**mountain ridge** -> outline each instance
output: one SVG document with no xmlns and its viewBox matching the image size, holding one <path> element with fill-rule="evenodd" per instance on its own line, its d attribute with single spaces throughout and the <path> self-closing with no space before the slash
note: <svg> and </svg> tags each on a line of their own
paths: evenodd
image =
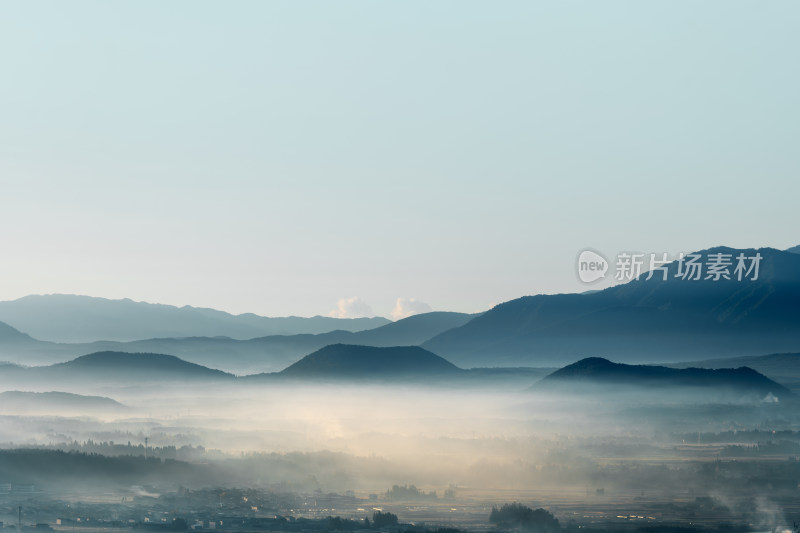
<svg viewBox="0 0 800 533">
<path fill-rule="evenodd" d="M 151 352 L 173 355 L 198 364 L 219 368 L 238 374 L 280 370 L 313 351 L 328 345 L 337 343 L 388 346 L 418 344 L 440 332 L 468 322 L 477 315 L 448 312 L 432 312 L 412 316 L 365 331 L 353 332 L 339 330 L 319 334 L 276 335 L 243 340 L 238 340 L 225 337 L 197 337 L 146 339 L 124 343 L 109 341 L 70 344 L 39 341 L 26 336 L 25 342 L 5 346 L 0 335 L 0 350 L 8 348 L 0 358 L 17 359 L 13 362 L 27 364 L 48 364 L 99 351 L 113 351 L 135 353 Z"/>
<path fill-rule="evenodd" d="M 382 317 L 346 319 L 319 316 L 309 317 L 265 317 L 251 313 L 233 314 L 210 308 L 182 306 L 135 301 L 129 298 L 113 299 L 71 294 L 26 295 L 15 300 L 0 301 L 0 321 L 43 341 L 83 343 L 104 340 L 124 342 L 150 338 L 168 337 L 207 336 L 226 336 L 238 339 L 245 339 L 274 334 L 321 333 L 338 329 L 356 331 L 371 329 L 392 322 Z"/>
<path fill-rule="evenodd" d="M 407 378 L 413 376 L 424 377 L 454 375 L 464 371 L 448 361 L 429 351 L 417 346 L 378 347 L 357 345 L 333 344 L 322 348 L 306 356 L 279 373 L 281 377 L 326 379 L 341 378 L 375 378 L 386 379 Z"/>
<path fill-rule="evenodd" d="M 719 368 L 745 366 L 749 367 L 783 384 L 794 391 L 800 391 L 800 353 L 776 353 L 753 356 L 745 356 L 678 363 L 666 365 L 675 368 L 685 368 L 689 367 L 704 368 Z"/>
<path fill-rule="evenodd" d="M 0 405 L 4 411 L 8 411 L 10 407 L 14 409 L 24 408 L 29 410 L 37 408 L 43 408 L 63 410 L 72 408 L 123 409 L 127 407 L 110 397 L 79 394 L 57 391 L 37 392 L 12 390 L 0 393 Z"/>
<path fill-rule="evenodd" d="M 753 369 L 748 367 L 712 369 L 692 368 L 679 369 L 655 365 L 632 365 L 617 363 L 598 357 L 588 357 L 566 366 L 543 378 L 537 385 L 540 390 L 562 390 L 566 387 L 583 387 L 587 384 L 617 387 L 621 386 L 636 387 L 683 387 L 703 389 L 719 389 L 723 388 L 765 396 L 770 393 L 777 398 L 796 398 L 790 390 Z"/>
<path fill-rule="evenodd" d="M 527 296 L 502 303 L 460 327 L 443 332 L 421 345 L 461 366 L 474 366 L 493 361 L 497 364 L 532 366 L 562 366 L 565 361 L 589 355 L 604 356 L 630 362 L 663 362 L 800 350 L 800 308 L 794 304 L 800 300 L 800 255 L 770 248 L 742 249 L 716 247 L 697 252 L 705 261 L 713 254 L 762 254 L 758 280 L 690 280 L 676 279 L 678 264 L 675 260 L 667 266 L 668 281 L 662 281 L 659 273 L 647 281 L 645 274 L 629 282 L 594 292 Z"/>
</svg>

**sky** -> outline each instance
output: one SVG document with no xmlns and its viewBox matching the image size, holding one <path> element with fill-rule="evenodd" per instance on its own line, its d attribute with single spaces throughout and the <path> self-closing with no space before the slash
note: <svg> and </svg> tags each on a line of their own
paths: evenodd
<svg viewBox="0 0 800 533">
<path fill-rule="evenodd" d="M 800 151 L 798 2 L 446 2 L 385 2 L 27 1 L 0 2 L 0 301 L 31 294 L 68 293 L 281 316 L 398 316 L 430 309 L 475 312 L 523 295 L 587 290 L 575 273 L 576 256 L 587 247 L 611 256 L 623 250 L 673 254 L 716 246 L 786 248 L 799 244 Z"/>
</svg>

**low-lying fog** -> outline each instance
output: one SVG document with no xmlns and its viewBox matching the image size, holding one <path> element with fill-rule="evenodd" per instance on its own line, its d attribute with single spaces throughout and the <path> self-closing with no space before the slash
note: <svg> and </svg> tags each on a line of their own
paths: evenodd
<svg viewBox="0 0 800 533">
<path fill-rule="evenodd" d="M 370 486 L 373 481 L 411 483 L 421 485 L 464 484 L 502 487 L 523 486 L 530 481 L 522 471 L 547 465 L 574 466 L 581 462 L 677 456 L 664 436 L 676 432 L 720 431 L 793 426 L 796 416 L 778 400 L 744 396 L 704 396 L 686 391 L 632 389 L 587 395 L 545 393 L 518 387 L 418 385 L 237 382 L 222 384 L 155 384 L 126 388 L 103 385 L 71 387 L 66 383 L 49 383 L 39 387 L 40 391 L 55 390 L 114 398 L 121 406 L 70 406 L 70 401 L 45 402 L 38 411 L 30 403 L 22 413 L 6 405 L 1 409 L 2 427 L 0 438 L 3 448 L 88 441 L 140 445 L 147 436 L 150 448 L 193 446 L 215 451 L 206 458 L 240 457 L 249 454 L 331 451 L 374 462 L 386 461 L 395 478 L 382 480 L 359 480 L 359 467 L 347 473 L 349 488 Z"/>
<path fill-rule="evenodd" d="M 304 494 L 354 491 L 356 496 L 393 500 L 389 488 L 398 484 L 404 496 L 425 500 L 435 490 L 440 506 L 449 501 L 473 502 L 484 515 L 486 502 L 526 501 L 559 502 L 561 517 L 570 516 L 586 524 L 588 509 L 612 520 L 626 509 L 639 509 L 637 516 L 656 512 L 664 502 L 691 502 L 691 508 L 676 507 L 661 517 L 681 517 L 702 512 L 710 525 L 728 519 L 773 526 L 787 523 L 783 514 L 758 522 L 757 497 L 780 509 L 792 509 L 800 476 L 800 424 L 793 399 L 730 392 L 698 393 L 697 389 L 610 387 L 568 391 L 534 386 L 527 380 L 504 379 L 463 383 L 320 383 L 273 379 L 119 384 L 53 379 L 24 391 L 44 393 L 55 390 L 82 396 L 0 393 L 0 483 L 33 484 L 50 494 L 79 494 L 81 499 L 107 492 L 133 499 L 132 486 L 162 493 L 237 487 Z M 3 390 L 14 391 L 21 385 L 0 378 Z M 422 493 L 407 492 L 404 486 L 416 485 Z"/>
</svg>

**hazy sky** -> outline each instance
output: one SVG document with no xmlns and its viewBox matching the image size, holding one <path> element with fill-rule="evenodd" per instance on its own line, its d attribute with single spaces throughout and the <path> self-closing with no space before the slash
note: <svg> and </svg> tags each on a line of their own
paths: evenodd
<svg viewBox="0 0 800 533">
<path fill-rule="evenodd" d="M 74 293 L 274 315 L 315 315 L 337 310 L 389 315 L 398 296 L 438 310 L 477 311 L 520 295 L 584 290 L 574 271 L 575 255 L 586 246 L 614 255 L 617 251 L 674 252 L 718 245 L 788 247 L 800 243 L 800 133 L 799 4 L 795 2 L 198 2 L 41 2 L 0 2 L 0 300 L 36 293 Z"/>
</svg>

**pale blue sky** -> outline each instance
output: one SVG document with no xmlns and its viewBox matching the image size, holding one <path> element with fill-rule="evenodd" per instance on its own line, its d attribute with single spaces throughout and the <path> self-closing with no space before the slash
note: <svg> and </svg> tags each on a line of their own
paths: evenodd
<svg viewBox="0 0 800 533">
<path fill-rule="evenodd" d="M 577 252 L 587 246 L 613 255 L 616 251 L 674 252 L 718 245 L 788 247 L 799 243 L 800 75 L 798 68 L 800 5 L 795 2 L 148 2 L 0 2 L 0 228 L 0 300 L 35 293 L 75 293 L 275 315 L 328 314 L 341 298 L 359 297 L 378 314 L 388 315 L 398 297 L 416 298 L 439 310 L 476 311 L 528 293 L 584 291 L 573 270 Z"/>
</svg>

